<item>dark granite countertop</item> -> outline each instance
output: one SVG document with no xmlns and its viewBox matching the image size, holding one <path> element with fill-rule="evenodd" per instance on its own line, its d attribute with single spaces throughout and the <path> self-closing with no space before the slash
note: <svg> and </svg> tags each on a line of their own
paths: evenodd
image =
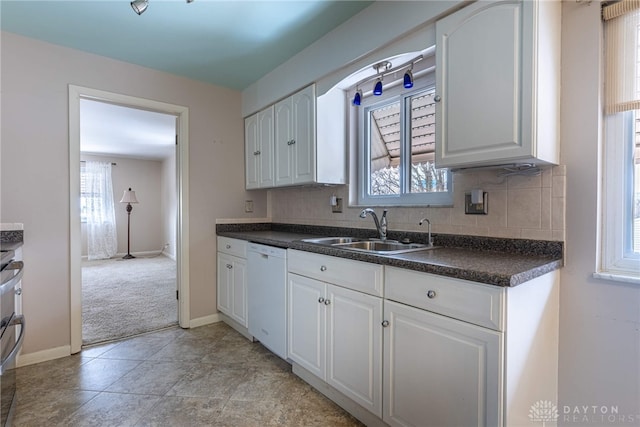
<svg viewBox="0 0 640 427">
<path fill-rule="evenodd" d="M 0 233 L 0 250 L 15 250 L 22 246 L 23 244 L 24 235 L 23 230 L 2 230 Z"/>
<path fill-rule="evenodd" d="M 563 242 L 520 239 L 507 239 L 467 236 L 433 234 L 436 249 L 393 255 L 382 255 L 359 252 L 324 245 L 302 242 L 301 239 L 325 236 L 375 237 L 375 230 L 332 227 L 261 223 L 257 224 L 218 224 L 216 228 L 218 235 L 284 248 L 288 248 L 396 267 L 505 287 L 515 286 L 562 267 Z M 415 242 L 426 242 L 426 233 L 404 232 L 389 232 L 389 238 L 396 240 L 409 239 Z"/>
</svg>

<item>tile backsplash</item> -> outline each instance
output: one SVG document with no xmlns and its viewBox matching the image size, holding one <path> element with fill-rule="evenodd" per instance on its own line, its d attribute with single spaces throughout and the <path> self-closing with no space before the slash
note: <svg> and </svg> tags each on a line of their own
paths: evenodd
<svg viewBox="0 0 640 427">
<path fill-rule="evenodd" d="M 511 238 L 564 241 L 565 229 L 565 205 L 566 167 L 562 165 L 543 169 L 538 176 L 516 176 L 500 177 L 495 170 L 454 173 L 454 206 L 441 208 L 427 207 L 388 207 L 389 230 L 426 231 L 426 224 L 423 228 L 417 224 L 425 216 L 432 222 L 432 232 L 439 233 Z M 348 204 L 349 190 L 347 185 L 327 187 L 299 187 L 272 189 L 268 200 L 268 212 L 273 222 L 365 228 L 375 228 L 371 218 L 361 219 L 358 215 L 365 206 L 352 206 Z M 477 187 L 488 193 L 488 215 L 466 215 L 464 211 L 464 194 Z M 343 213 L 333 213 L 330 204 L 330 199 L 333 194 L 343 199 Z M 383 208 L 375 208 L 378 212 Z"/>
</svg>

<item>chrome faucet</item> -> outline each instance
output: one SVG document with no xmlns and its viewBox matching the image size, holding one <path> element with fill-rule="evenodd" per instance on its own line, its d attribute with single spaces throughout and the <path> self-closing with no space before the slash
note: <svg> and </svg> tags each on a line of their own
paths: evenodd
<svg viewBox="0 0 640 427">
<path fill-rule="evenodd" d="M 425 222 L 427 222 L 428 226 L 428 237 L 427 235 L 428 244 L 429 246 L 433 246 L 433 240 L 431 234 L 431 223 L 429 219 L 428 218 L 424 218 L 418 222 L 420 226 Z"/>
<path fill-rule="evenodd" d="M 370 208 L 366 208 L 359 214 L 360 218 L 366 218 L 366 215 L 369 214 L 373 217 L 375 224 L 377 230 L 379 234 L 380 240 L 386 240 L 387 236 L 387 219 L 386 217 L 387 213 L 387 209 L 383 210 L 383 213 L 379 221 L 377 216 L 374 210 Z"/>
</svg>

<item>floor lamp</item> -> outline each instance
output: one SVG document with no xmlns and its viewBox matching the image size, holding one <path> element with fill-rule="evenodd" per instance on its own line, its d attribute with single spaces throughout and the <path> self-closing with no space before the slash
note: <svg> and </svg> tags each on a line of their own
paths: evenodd
<svg viewBox="0 0 640 427">
<path fill-rule="evenodd" d="M 127 203 L 126 209 L 128 217 L 127 236 L 127 254 L 122 259 L 130 259 L 135 258 L 130 252 L 130 215 L 133 208 L 131 204 L 134 203 L 139 203 L 136 197 L 135 191 L 130 188 L 127 190 L 125 190 L 122 198 L 119 203 Z"/>
</svg>

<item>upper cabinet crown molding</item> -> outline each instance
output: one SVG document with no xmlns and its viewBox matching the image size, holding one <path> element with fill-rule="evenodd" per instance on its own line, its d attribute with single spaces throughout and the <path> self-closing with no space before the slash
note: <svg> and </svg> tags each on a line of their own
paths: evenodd
<svg viewBox="0 0 640 427">
<path fill-rule="evenodd" d="M 436 22 L 436 89 L 440 100 L 436 107 L 436 163 L 438 167 L 470 167 L 517 163 L 555 164 L 559 163 L 560 25 L 561 5 L 559 1 L 528 0 L 524 1 L 510 1 L 476 2 Z"/>
<path fill-rule="evenodd" d="M 345 97 L 342 90 L 334 89 L 317 98 L 313 84 L 245 119 L 245 145 L 246 189 L 253 189 L 315 184 L 346 184 L 346 122 Z M 264 125 L 260 125 L 262 116 Z"/>
</svg>

